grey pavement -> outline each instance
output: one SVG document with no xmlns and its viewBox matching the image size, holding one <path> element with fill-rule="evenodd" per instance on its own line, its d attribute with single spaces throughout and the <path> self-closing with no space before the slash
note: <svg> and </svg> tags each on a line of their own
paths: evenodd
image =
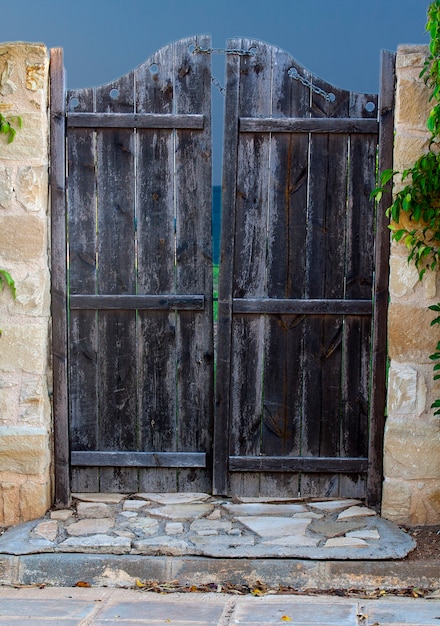
<svg viewBox="0 0 440 626">
<path fill-rule="evenodd" d="M 270 595 L 261 597 L 228 595 L 220 593 L 177 593 L 164 595 L 127 589 L 53 588 L 24 588 L 0 587 L 0 624 L 36 626 L 68 626 L 113 625 L 124 626 L 170 624 L 177 626 L 227 626 L 239 624 L 243 626 L 255 626 L 290 623 L 295 626 L 419 626 L 438 625 L 440 621 L 440 600 L 387 597 L 374 600 L 325 596 Z"/>
</svg>

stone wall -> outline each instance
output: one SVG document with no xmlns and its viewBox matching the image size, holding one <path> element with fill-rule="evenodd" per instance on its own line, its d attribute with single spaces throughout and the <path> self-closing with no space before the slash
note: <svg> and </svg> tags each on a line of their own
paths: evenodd
<svg viewBox="0 0 440 626">
<path fill-rule="evenodd" d="M 51 414 L 48 371 L 49 357 L 50 285 L 48 258 L 48 118 L 47 114 L 48 92 L 48 60 L 45 46 L 37 44 L 15 43 L 0 45 L 0 112 L 5 116 L 19 114 L 23 120 L 23 128 L 17 132 L 15 140 L 8 145 L 6 135 L 0 135 L 0 267 L 10 272 L 16 283 L 16 301 L 6 289 L 0 295 L 0 326 L 2 333 L 0 340 L 0 525 L 7 525 L 35 518 L 45 513 L 51 504 Z"/>
<path fill-rule="evenodd" d="M 440 384 L 433 384 L 433 365 L 429 358 L 440 338 L 438 327 L 431 328 L 430 323 L 435 314 L 426 307 L 440 301 L 440 281 L 435 273 L 427 273 L 421 283 L 413 264 L 407 263 L 407 251 L 404 245 L 393 243 L 390 260 L 391 275 L 390 282 L 389 330 L 388 334 L 390 363 L 388 391 L 388 415 L 385 430 L 383 516 L 400 523 L 428 525 L 440 523 L 440 422 L 430 407 L 435 398 L 440 396 Z M 396 124 L 394 167 L 399 171 L 411 166 L 421 153 L 427 149 L 430 136 L 426 128 L 426 120 L 431 106 L 428 101 L 430 92 L 419 77 L 428 49 L 424 46 L 400 46 L 397 53 Z"/>
</svg>

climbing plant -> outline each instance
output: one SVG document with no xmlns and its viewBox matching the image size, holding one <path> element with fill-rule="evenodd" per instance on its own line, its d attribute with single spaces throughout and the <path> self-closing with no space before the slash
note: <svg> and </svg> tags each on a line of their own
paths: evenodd
<svg viewBox="0 0 440 626">
<path fill-rule="evenodd" d="M 390 193 L 395 176 L 399 175 L 403 187 L 395 193 L 386 212 L 391 221 L 390 226 L 393 240 L 403 243 L 408 248 L 408 261 L 413 262 L 418 271 L 421 281 L 427 269 L 433 271 L 440 269 L 440 51 L 440 0 L 435 0 L 428 5 L 426 29 L 430 36 L 429 52 L 420 75 L 430 90 L 430 100 L 433 104 L 427 119 L 427 127 L 430 133 L 430 139 L 427 151 L 419 156 L 413 165 L 400 173 L 390 169 L 381 172 L 379 185 L 371 194 L 378 202 L 385 193 Z M 434 380 L 440 380 L 440 341 L 434 353 L 428 357 L 434 361 Z M 436 409 L 434 415 L 440 415 L 440 399 L 436 399 L 430 408 Z M 433 311 L 440 313 L 440 303 L 429 307 Z M 440 314 L 431 323 L 431 326 L 440 324 Z"/>
<path fill-rule="evenodd" d="M 14 140 L 16 133 L 15 125 L 20 129 L 22 126 L 22 118 L 19 116 L 12 116 L 7 118 L 2 114 L 0 112 L 0 134 L 6 135 L 8 144 Z M 11 292 L 14 299 L 16 295 L 16 288 L 14 280 L 8 271 L 0 268 L 0 290 L 1 292 L 6 286 Z"/>
<path fill-rule="evenodd" d="M 22 118 L 19 116 L 12 116 L 7 118 L 2 114 L 0 112 L 0 133 L 6 135 L 8 143 L 10 143 L 13 141 L 16 134 L 16 130 L 14 126 L 18 126 L 18 128 L 22 128 Z"/>
</svg>

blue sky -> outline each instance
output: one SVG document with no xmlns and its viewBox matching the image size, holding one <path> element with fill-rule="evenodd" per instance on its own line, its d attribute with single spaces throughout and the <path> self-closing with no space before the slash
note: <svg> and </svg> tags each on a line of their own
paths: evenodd
<svg viewBox="0 0 440 626">
<path fill-rule="evenodd" d="M 105 83 L 125 73 L 145 60 L 157 49 L 176 39 L 200 33 L 211 33 L 215 47 L 222 47 L 228 37 L 245 36 L 261 39 L 285 49 L 311 71 L 336 86 L 357 91 L 374 92 L 378 90 L 379 57 L 381 48 L 395 50 L 399 43 L 424 43 L 429 41 L 424 31 L 428 0 L 149 0 L 3 0 L 0 12 L 0 41 L 23 41 L 44 42 L 48 47 L 59 46 L 64 48 L 68 87 L 76 88 Z"/>
<path fill-rule="evenodd" d="M 396 50 L 399 44 L 428 43 L 428 37 L 425 31 L 426 14 L 430 0 L 93 0 L 3 0 L 0 10 L 0 42 L 13 41 L 41 42 L 50 47 L 63 47 L 68 88 L 78 88 L 99 85 L 117 78 L 143 62 L 158 49 L 177 39 L 203 33 L 211 34 L 213 46 L 224 47 L 228 38 L 238 36 L 260 39 L 284 49 L 309 70 L 331 84 L 349 90 L 371 93 L 378 92 L 380 53 L 381 49 Z M 214 139 L 217 146 L 221 144 L 222 97 L 214 88 L 213 95 Z M 213 74 L 224 84 L 224 58 L 215 56 L 213 60 Z M 220 148 L 214 148 L 214 185 L 220 182 Z"/>
</svg>

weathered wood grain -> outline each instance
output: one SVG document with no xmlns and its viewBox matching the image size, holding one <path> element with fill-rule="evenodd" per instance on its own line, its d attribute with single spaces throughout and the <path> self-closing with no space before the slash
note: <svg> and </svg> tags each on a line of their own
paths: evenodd
<svg viewBox="0 0 440 626">
<path fill-rule="evenodd" d="M 379 126 L 377 121 L 373 119 L 354 119 L 349 117 L 341 119 L 333 118 L 267 118 L 260 117 L 256 118 L 241 117 L 239 121 L 240 132 L 303 133 L 318 134 L 367 134 L 378 133 Z"/>
<path fill-rule="evenodd" d="M 216 442 L 214 464 L 220 477 L 227 465 L 224 452 L 226 445 L 229 451 L 229 493 L 264 494 L 275 491 L 327 496 L 344 493 L 364 497 L 368 431 L 368 391 L 370 380 L 370 333 L 374 302 L 372 295 L 372 239 L 361 234 L 373 232 L 373 208 L 368 196 L 374 182 L 378 124 L 376 95 L 351 93 L 335 87 L 310 74 L 283 51 L 249 39 L 233 39 L 227 46 L 244 49 L 254 48 L 254 57 L 228 57 L 223 195 L 224 203 L 219 308 L 219 358 L 217 369 Z M 335 97 L 329 101 L 288 76 L 289 67 L 296 67 L 308 80 Z M 285 476 L 275 478 L 279 459 L 311 458 L 323 460 L 296 468 L 292 460 Z M 344 459 L 363 457 L 363 462 L 344 472 Z M 237 459 L 261 459 L 261 463 L 242 461 L 238 472 Z M 228 489 L 225 477 L 214 483 Z"/>
<path fill-rule="evenodd" d="M 67 273 L 66 250 L 66 228 L 65 217 L 66 213 L 65 156 L 65 83 L 62 48 L 55 48 L 50 50 L 50 73 L 51 77 L 50 90 L 51 109 L 50 114 L 50 164 L 51 232 L 51 256 L 52 278 L 51 287 L 52 309 L 53 392 L 54 396 L 53 408 L 54 420 L 55 480 L 55 492 L 54 497 L 56 505 L 65 506 L 70 503 L 70 495 L 68 423 L 69 408 L 68 401 L 67 313 Z"/>
<path fill-rule="evenodd" d="M 96 293 L 96 166 L 95 162 L 96 144 L 94 131 L 78 129 L 70 132 L 67 148 L 69 179 L 67 198 L 67 219 L 69 234 L 69 290 L 70 294 L 69 307 L 75 294 L 85 292 Z M 70 310 L 69 347 L 70 448 L 80 450 L 95 449 L 98 441 L 99 431 L 99 410 L 97 392 L 98 370 L 98 333 L 97 329 L 98 321 L 96 312 L 80 312 Z M 72 469 L 72 491 L 81 491 L 91 486 L 99 492 L 99 472 L 95 467 L 86 470 Z M 94 96 L 93 89 L 70 90 L 67 94 L 68 107 L 74 98 L 78 101 L 76 108 L 80 110 L 93 110 Z"/>
<path fill-rule="evenodd" d="M 73 294 L 70 298 L 70 306 L 71 310 L 83 309 L 100 310 L 116 310 L 120 309 L 129 310 L 162 310 L 166 311 L 181 310 L 197 310 L 202 311 L 205 307 L 205 296 L 199 295 L 163 294 L 131 295 L 105 295 Z"/>
<path fill-rule="evenodd" d="M 187 40 L 175 43 L 179 64 L 176 70 L 176 113 L 191 112 L 204 116 L 206 123 L 203 132 L 181 129 L 176 129 L 176 291 L 181 294 L 204 293 L 206 306 L 203 312 L 180 310 L 177 316 L 177 403 L 179 415 L 177 434 L 178 438 L 177 449 L 182 452 L 212 449 L 214 351 L 213 347 L 212 286 L 212 186 L 211 121 L 211 64 L 209 55 L 194 54 L 189 50 Z M 182 469 L 179 473 L 179 488 L 183 491 L 212 491 L 212 470 L 210 466 L 208 471 Z M 202 48 L 209 46 L 209 37 L 199 36 L 195 43 Z"/>
<path fill-rule="evenodd" d="M 368 478 L 367 493 L 369 504 L 379 510 L 381 505 L 383 470 L 383 443 L 387 392 L 386 387 L 387 352 L 387 324 L 389 269 L 390 235 L 388 229 L 388 219 L 385 212 L 385 201 L 383 198 L 376 210 L 375 280 L 374 288 L 375 308 L 373 322 L 372 372 L 371 387 L 371 408 L 369 439 L 369 450 L 370 470 Z M 394 101 L 395 93 L 395 54 L 388 51 L 383 51 L 381 61 L 381 71 L 379 105 L 379 116 L 380 124 L 378 172 L 393 168 Z"/>
<path fill-rule="evenodd" d="M 194 43 L 209 47 L 209 37 L 185 39 L 160 50 L 140 67 L 110 83 L 91 90 L 76 90 L 68 93 L 69 109 L 67 119 L 70 166 L 69 226 L 71 263 L 71 348 L 70 355 L 72 476 L 76 487 L 103 491 L 210 490 L 211 473 L 205 460 L 211 458 L 213 353 L 212 328 L 210 60 L 207 55 L 193 55 L 189 46 Z M 150 460 L 156 455 L 170 455 L 159 462 Z"/>
<path fill-rule="evenodd" d="M 142 129 L 137 132 L 138 147 L 137 160 L 137 230 L 138 252 L 138 293 L 144 295 L 149 294 L 176 293 L 175 276 L 175 200 L 176 196 L 174 170 L 175 132 L 171 129 Z M 140 451 L 168 452 L 176 449 L 176 428 L 178 407 L 176 401 L 176 314 L 172 311 L 167 312 L 138 310 L 138 362 L 139 384 L 138 396 L 140 419 Z M 174 45 L 160 50 L 136 71 L 136 108 L 138 114 L 172 115 L 174 106 Z M 140 488 L 149 491 L 177 491 L 177 471 L 170 468 L 150 468 L 139 470 Z M 157 68 L 157 74 L 151 71 L 151 65 Z"/>
<path fill-rule="evenodd" d="M 385 258 L 387 232 L 380 216 L 375 224 L 369 193 L 374 186 L 377 142 L 377 96 L 340 90 L 309 73 L 284 51 L 259 41 L 239 38 L 227 42 L 227 48 L 254 49 L 253 56 L 227 55 L 227 71 L 223 168 L 223 202 L 215 408 L 213 421 L 214 354 L 212 308 L 210 55 L 193 52 L 193 45 L 209 48 L 208 36 L 183 39 L 158 51 L 136 70 L 105 86 L 69 92 L 67 118 L 69 173 L 68 211 L 70 284 L 69 345 L 71 482 L 76 491 L 212 491 L 219 494 L 248 495 L 366 496 L 377 505 L 380 494 L 385 369 L 384 316 L 386 312 L 387 278 Z M 381 100 L 381 164 L 390 163 L 392 91 Z M 68 446 L 61 427 L 57 441 L 60 465 L 59 494 L 68 494 Z M 55 331 L 59 364 L 59 408 L 67 401 L 67 381 L 63 381 L 63 323 Z M 288 75 L 290 67 L 336 98 L 329 102 Z M 67 292 L 62 263 L 56 282 L 61 314 Z M 55 217 L 56 259 L 61 258 L 65 239 L 60 221 Z M 56 216 L 64 213 L 59 191 L 64 186 L 64 173 L 53 189 Z M 377 230 L 375 287 L 372 236 Z M 392 58 L 384 60 L 384 76 L 391 72 Z M 372 316 L 374 349 L 371 365 Z M 53 112 L 57 122 L 62 104 Z"/>
<path fill-rule="evenodd" d="M 368 469 L 368 458 L 346 458 L 324 457 L 308 457 L 280 456 L 272 455 L 270 456 L 257 457 L 249 456 L 231 456 L 229 462 L 231 471 L 240 472 L 253 470 L 254 471 L 274 472 L 278 473 L 287 472 L 328 473 L 340 472 L 343 473 L 366 473 Z"/>
<path fill-rule="evenodd" d="M 173 114 L 131 113 L 89 113 L 71 112 L 67 114 L 67 127 L 72 128 L 126 128 L 147 129 L 145 128 L 168 129 L 186 128 L 189 129 L 203 129 L 206 123 L 204 115 L 186 114 L 177 115 Z"/>
<path fill-rule="evenodd" d="M 71 456 L 71 462 L 73 466 L 126 467 L 138 467 L 142 468 L 149 467 L 182 468 L 204 468 L 206 465 L 206 453 L 168 452 L 132 452 L 116 451 L 112 452 L 94 451 L 74 451 Z"/>
</svg>

